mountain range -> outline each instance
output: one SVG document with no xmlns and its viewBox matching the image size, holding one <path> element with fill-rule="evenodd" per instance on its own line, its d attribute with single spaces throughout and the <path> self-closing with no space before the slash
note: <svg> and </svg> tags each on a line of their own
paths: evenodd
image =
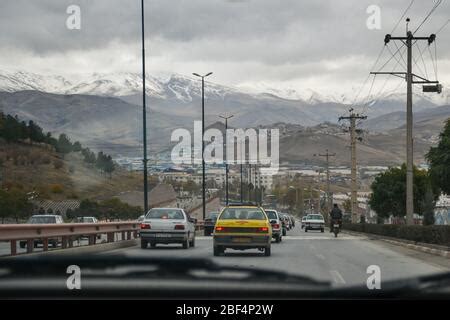
<svg viewBox="0 0 450 320">
<path fill-rule="evenodd" d="M 139 155 L 142 138 L 142 96 L 141 92 L 142 80 L 140 74 L 130 73 L 93 74 L 81 77 L 66 77 L 55 75 L 43 75 L 20 71 L 12 72 L 0 71 L 0 110 L 10 114 L 16 115 L 25 120 L 34 120 L 46 130 L 56 133 L 64 132 L 94 149 L 102 149 L 114 154 L 131 155 Z M 337 124 L 337 118 L 347 113 L 352 97 L 333 94 L 320 94 L 309 89 L 299 90 L 288 89 L 284 91 L 268 89 L 260 92 L 225 86 L 210 82 L 205 82 L 205 116 L 207 125 L 215 123 L 221 114 L 234 114 L 229 126 L 245 128 L 260 126 L 270 126 L 276 123 L 313 127 L 325 122 Z M 155 151 L 165 149 L 171 145 L 170 138 L 171 132 L 177 128 L 193 129 L 193 120 L 201 120 L 201 82 L 197 78 L 174 74 L 166 78 L 146 76 L 146 90 L 148 114 L 149 148 Z M 369 114 L 368 120 L 361 123 L 361 127 L 369 131 L 373 137 L 390 135 L 395 129 L 404 130 L 405 95 L 397 93 L 390 93 L 376 100 L 369 101 L 363 110 Z M 431 143 L 436 137 L 441 127 L 442 119 L 450 117 L 450 109 L 439 105 L 439 101 L 428 96 L 416 94 L 414 98 L 414 106 L 416 127 L 420 121 L 423 125 L 422 131 Z M 292 141 L 286 140 L 286 145 L 301 144 L 305 136 L 300 135 Z M 329 133 L 327 137 L 320 135 L 314 138 L 317 147 L 317 140 L 331 138 Z M 389 150 L 384 150 L 383 146 L 379 146 L 385 155 L 384 159 L 389 157 Z M 297 158 L 287 152 L 286 159 L 290 157 Z"/>
</svg>

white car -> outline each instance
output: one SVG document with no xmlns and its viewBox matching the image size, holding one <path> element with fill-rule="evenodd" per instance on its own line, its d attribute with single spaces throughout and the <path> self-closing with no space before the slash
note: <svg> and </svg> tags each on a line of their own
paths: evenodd
<svg viewBox="0 0 450 320">
<path fill-rule="evenodd" d="M 303 229 L 305 227 L 306 223 L 307 216 L 303 216 L 301 220 L 301 228 Z"/>
<path fill-rule="evenodd" d="M 279 215 L 277 211 L 272 209 L 265 209 L 266 214 L 271 224 L 272 228 L 272 236 L 276 241 L 278 243 L 282 241 L 282 223 Z"/>
<path fill-rule="evenodd" d="M 183 209 L 177 208 L 152 208 L 146 215 L 140 226 L 141 249 L 147 248 L 149 242 L 153 249 L 158 244 L 168 244 L 177 243 L 182 244 L 184 249 L 195 246 L 195 229 L 196 219 L 190 217 Z"/>
<path fill-rule="evenodd" d="M 324 233 L 325 224 L 324 217 L 320 214 L 308 214 L 306 217 L 305 226 L 304 228 L 306 233 L 309 230 L 319 230 Z"/>
<path fill-rule="evenodd" d="M 93 217 L 77 217 L 75 221 L 77 223 L 98 223 L 98 222 L 97 218 Z"/>
</svg>

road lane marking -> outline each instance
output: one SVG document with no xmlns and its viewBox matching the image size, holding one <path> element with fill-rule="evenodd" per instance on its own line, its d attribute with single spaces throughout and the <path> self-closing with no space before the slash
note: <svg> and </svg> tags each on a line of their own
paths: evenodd
<svg viewBox="0 0 450 320">
<path fill-rule="evenodd" d="M 357 240 L 364 239 L 364 237 L 356 237 L 352 236 L 348 237 L 342 237 L 336 238 L 332 237 L 320 236 L 284 236 L 283 239 L 290 240 L 331 240 L 335 241 L 346 240 Z"/>
<path fill-rule="evenodd" d="M 330 270 L 330 273 L 332 277 L 334 282 L 337 284 L 346 284 L 346 282 L 345 280 L 340 273 L 336 270 Z"/>
</svg>

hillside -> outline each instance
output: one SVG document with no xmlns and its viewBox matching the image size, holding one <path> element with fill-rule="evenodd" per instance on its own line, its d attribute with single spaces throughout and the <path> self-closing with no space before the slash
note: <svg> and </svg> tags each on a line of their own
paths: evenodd
<svg viewBox="0 0 450 320">
<path fill-rule="evenodd" d="M 36 191 L 41 198 L 55 200 L 92 198 L 96 199 L 113 197 L 125 190 L 141 190 L 141 176 L 118 168 L 113 172 L 111 179 L 92 166 L 84 162 L 80 152 L 73 152 L 68 154 L 63 158 L 58 154 L 45 145 L 30 145 L 26 143 L 8 143 L 0 139 L 0 158 L 2 165 L 2 183 L 4 187 L 17 187 L 27 192 Z"/>
</svg>

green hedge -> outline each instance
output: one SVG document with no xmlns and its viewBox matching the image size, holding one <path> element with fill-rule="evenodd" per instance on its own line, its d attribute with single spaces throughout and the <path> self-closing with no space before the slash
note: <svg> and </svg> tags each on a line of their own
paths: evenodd
<svg viewBox="0 0 450 320">
<path fill-rule="evenodd" d="M 430 226 L 414 225 L 410 226 L 406 225 L 396 225 L 374 224 L 344 224 L 343 229 L 359 232 L 368 233 L 402 239 L 418 242 L 441 245 L 450 247 L 450 225 L 436 225 Z"/>
</svg>

